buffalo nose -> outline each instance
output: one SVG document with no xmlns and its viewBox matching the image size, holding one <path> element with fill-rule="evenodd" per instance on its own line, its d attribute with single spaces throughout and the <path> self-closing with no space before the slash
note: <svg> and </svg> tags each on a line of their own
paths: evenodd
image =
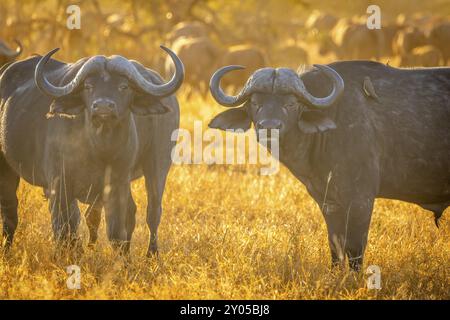
<svg viewBox="0 0 450 320">
<path fill-rule="evenodd" d="M 110 100 L 102 99 L 101 100 L 97 100 L 93 102 L 92 107 L 93 112 L 96 113 L 101 114 L 106 113 L 110 113 L 114 111 L 116 106 L 114 102 Z"/>
<path fill-rule="evenodd" d="M 281 120 L 275 119 L 265 119 L 257 122 L 256 126 L 258 130 L 263 129 L 269 130 L 273 129 L 277 129 L 280 130 L 283 128 L 283 124 Z"/>
</svg>

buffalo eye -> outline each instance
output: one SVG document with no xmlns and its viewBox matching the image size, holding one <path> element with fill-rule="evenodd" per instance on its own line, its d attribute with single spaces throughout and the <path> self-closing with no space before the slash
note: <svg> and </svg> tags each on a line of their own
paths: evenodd
<svg viewBox="0 0 450 320">
<path fill-rule="evenodd" d="M 294 109 L 297 105 L 297 104 L 293 102 L 288 102 L 290 103 L 286 103 L 283 107 L 289 110 L 290 109 Z"/>
<path fill-rule="evenodd" d="M 128 89 L 129 88 L 128 84 L 123 83 L 125 84 L 120 84 L 119 87 L 119 91 L 124 91 Z"/>
<path fill-rule="evenodd" d="M 260 107 L 258 103 L 254 101 L 251 101 L 250 103 L 251 107 L 257 111 L 257 109 L 258 111 Z"/>
<path fill-rule="evenodd" d="M 88 92 L 92 92 L 93 88 L 93 85 L 89 84 L 84 84 L 84 89 Z"/>
</svg>

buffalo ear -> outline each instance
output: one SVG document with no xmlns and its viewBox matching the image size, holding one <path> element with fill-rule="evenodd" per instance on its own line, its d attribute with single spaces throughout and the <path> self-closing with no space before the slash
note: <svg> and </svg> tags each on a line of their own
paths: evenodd
<svg viewBox="0 0 450 320">
<path fill-rule="evenodd" d="M 208 125 L 210 128 L 214 128 L 222 130 L 233 129 L 233 130 L 240 129 L 247 131 L 251 125 L 251 121 L 248 115 L 247 111 L 245 107 L 239 107 L 241 108 L 230 109 L 219 114 L 215 117 L 213 119 Z"/>
<path fill-rule="evenodd" d="M 336 125 L 335 122 L 320 111 L 310 110 L 306 110 L 301 113 L 298 122 L 298 128 L 304 133 L 313 133 L 324 132 L 328 130 L 336 129 Z"/>
<path fill-rule="evenodd" d="M 61 97 L 54 100 L 50 106 L 50 109 L 46 116 L 47 118 L 51 118 L 55 116 L 58 116 L 66 118 L 74 118 L 83 113 L 84 109 L 84 105 L 80 95 L 78 94 L 72 94 L 70 95 Z"/>
<path fill-rule="evenodd" d="M 169 107 L 165 98 L 159 99 L 153 96 L 146 94 L 139 94 L 137 92 L 130 107 L 131 111 L 136 115 L 141 116 L 146 116 L 159 115 L 164 114 L 171 111 L 171 108 Z"/>
</svg>

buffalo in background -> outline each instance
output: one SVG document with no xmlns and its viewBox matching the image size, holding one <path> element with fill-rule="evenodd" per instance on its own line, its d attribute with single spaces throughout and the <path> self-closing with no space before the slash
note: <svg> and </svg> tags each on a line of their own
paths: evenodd
<svg viewBox="0 0 450 320">
<path fill-rule="evenodd" d="M 12 62 L 22 53 L 23 49 L 21 43 L 17 40 L 15 41 L 18 46 L 16 50 L 11 49 L 5 42 L 0 40 L 0 67 L 8 63 Z"/>
<path fill-rule="evenodd" d="M 231 76 L 224 79 L 225 86 L 239 87 L 243 85 L 245 81 L 252 72 L 267 65 L 267 57 L 263 51 L 254 46 L 246 44 L 232 46 L 225 48 L 215 43 L 210 37 L 206 26 L 198 22 L 184 22 L 176 25 L 173 30 L 169 35 L 168 42 L 172 44 L 172 48 L 183 62 L 186 69 L 185 85 L 189 87 L 188 99 L 195 90 L 205 97 L 208 91 L 208 83 L 211 76 L 215 69 L 220 66 L 226 64 L 241 64 L 246 65 L 248 69 L 240 74 Z M 165 72 L 167 76 L 173 72 L 171 60 L 166 58 L 165 65 Z"/>
<path fill-rule="evenodd" d="M 440 50 L 443 56 L 444 62 L 447 65 L 450 61 L 450 22 L 442 23 L 437 25 L 431 30 L 429 38 L 432 45 Z"/>
</svg>

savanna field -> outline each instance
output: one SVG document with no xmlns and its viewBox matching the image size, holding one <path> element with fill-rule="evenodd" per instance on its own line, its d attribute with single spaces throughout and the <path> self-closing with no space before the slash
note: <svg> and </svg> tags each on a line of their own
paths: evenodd
<svg viewBox="0 0 450 320">
<path fill-rule="evenodd" d="M 81 205 L 80 237 L 83 241 L 83 250 L 78 252 L 56 251 L 51 226 L 51 218 L 42 189 L 31 186 L 22 180 L 19 187 L 19 224 L 12 249 L 9 253 L 0 253 L 0 299 L 450 299 L 450 207 L 445 211 L 437 229 L 432 213 L 412 204 L 399 201 L 379 199 L 375 203 L 362 272 L 358 274 L 345 269 L 332 269 L 325 222 L 318 206 L 308 194 L 305 187 L 281 164 L 278 174 L 266 176 L 260 174 L 260 165 L 240 165 L 174 164 L 169 173 L 163 199 L 163 214 L 158 234 L 159 256 L 146 258 L 149 235 L 146 220 L 147 198 L 143 178 L 132 183 L 132 193 L 137 206 L 137 221 L 132 240 L 130 258 L 124 258 L 112 249 L 107 239 L 104 216 L 100 225 L 98 242 L 94 247 L 87 246 L 88 234 L 85 218 L 87 206 Z M 243 15 L 237 2 L 227 6 L 225 0 L 202 1 L 193 9 L 184 4 L 173 10 L 175 1 L 149 1 L 151 9 L 138 1 L 129 1 L 122 8 L 120 1 L 99 1 L 102 15 L 124 12 L 124 19 L 108 28 L 96 26 L 88 30 L 103 30 L 88 40 L 83 49 L 71 47 L 71 39 L 64 28 L 52 27 L 44 20 L 53 17 L 62 23 L 66 16 L 64 9 L 55 9 L 57 1 L 47 1 L 48 7 L 33 1 L 1 3 L 0 36 L 12 42 L 13 37 L 21 40 L 25 53 L 21 58 L 34 53 L 43 54 L 56 47 L 62 48 L 55 58 L 71 62 L 88 55 L 119 53 L 164 73 L 158 44 L 166 43 L 162 35 L 174 24 L 166 21 L 203 18 L 206 24 L 218 23 L 211 39 L 218 41 L 217 32 L 225 32 Z M 365 13 L 366 1 L 348 8 L 328 9 L 329 1 L 317 1 L 317 8 L 310 7 L 280 8 L 272 1 L 268 1 L 269 6 L 262 11 L 262 42 L 254 33 L 257 28 L 249 30 L 247 34 L 258 47 L 281 47 L 282 42 L 292 44 L 291 33 L 283 32 L 284 25 L 276 25 L 287 15 L 296 23 L 306 19 L 313 9 L 333 11 L 342 18 Z M 181 113 L 180 127 L 193 132 L 194 121 L 201 120 L 204 130 L 214 116 L 223 110 L 210 96 L 204 97 L 187 86 L 177 92 Z M 318 44 L 312 40 L 315 35 L 298 36 L 295 41 L 307 46 L 308 63 L 327 63 L 338 59 L 332 55 L 322 56 Z M 81 269 L 81 288 L 77 290 L 68 289 L 66 267 L 77 264 Z M 381 290 L 368 289 L 366 270 L 371 264 L 381 268 Z M 440 10 L 443 1 L 430 1 L 430 5 L 419 10 L 450 16 L 450 8 L 447 4 Z M 27 27 L 4 29 L 28 17 L 37 21 L 29 33 Z M 386 6 L 390 22 L 403 11 L 384 1 L 378 1 Z M 272 65 L 282 65 L 275 52 L 268 57 Z M 413 1 L 404 11 L 412 15 L 419 2 Z M 146 32 L 145 25 L 162 25 L 161 30 Z M 380 61 L 396 64 L 400 57 L 383 57 Z M 237 43 L 236 37 L 245 34 L 239 28 L 227 45 Z M 250 10 L 259 1 L 248 1 L 242 10 Z M 281 36 L 285 37 L 273 46 L 264 41 L 275 41 Z M 214 13 L 224 9 L 218 21 Z M 85 9 L 95 13 L 96 5 Z M 267 18 L 267 11 L 276 15 L 271 19 Z M 42 35 L 38 25 L 43 21 L 44 25 Z"/>
</svg>

